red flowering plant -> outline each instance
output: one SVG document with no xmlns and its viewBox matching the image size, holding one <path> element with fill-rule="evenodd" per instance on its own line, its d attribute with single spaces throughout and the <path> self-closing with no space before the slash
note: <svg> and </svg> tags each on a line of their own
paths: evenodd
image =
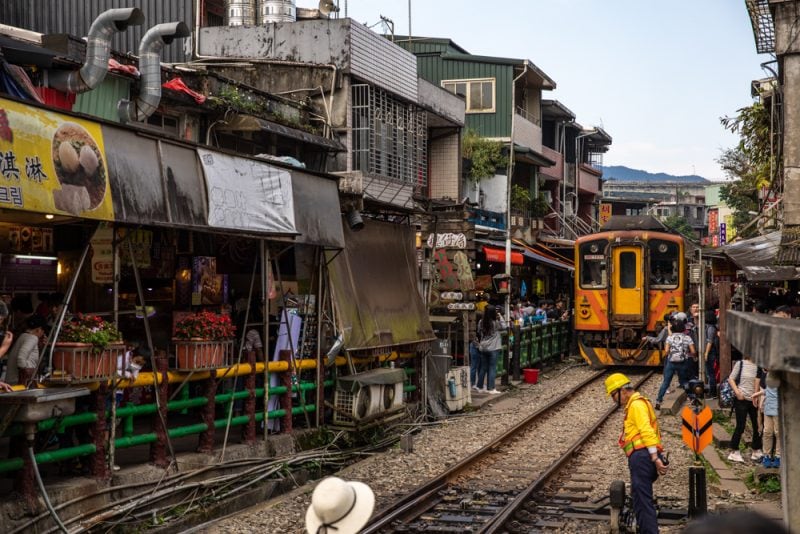
<svg viewBox="0 0 800 534">
<path fill-rule="evenodd" d="M 102 352 L 108 345 L 122 340 L 122 336 L 113 323 L 107 322 L 99 316 L 82 314 L 78 313 L 63 323 L 58 340 L 65 342 L 75 342 L 92 344 L 94 352 Z"/>
<path fill-rule="evenodd" d="M 198 339 L 211 340 L 216 341 L 230 339 L 234 338 L 236 329 L 229 316 L 208 311 L 201 311 L 185 317 L 177 321 L 175 327 L 175 338 L 183 340 Z"/>
</svg>

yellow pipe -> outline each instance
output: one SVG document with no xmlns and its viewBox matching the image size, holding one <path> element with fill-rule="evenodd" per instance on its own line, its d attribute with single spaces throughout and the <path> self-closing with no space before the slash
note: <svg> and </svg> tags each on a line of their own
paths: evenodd
<svg viewBox="0 0 800 534">
<path fill-rule="evenodd" d="M 156 384 L 155 373 L 151 372 L 141 372 L 134 382 L 127 379 L 120 380 L 115 386 L 120 389 L 138 387 L 152 386 Z M 191 373 L 174 371 L 167 371 L 168 383 L 183 383 L 189 375 L 188 381 L 196 381 L 210 378 L 211 374 L 208 370 Z M 252 370 L 250 364 L 238 364 L 231 367 L 216 369 L 216 379 L 223 379 L 250 374 Z M 414 358 L 416 353 L 399 353 L 394 351 L 388 354 L 384 354 L 377 356 L 380 362 Z M 290 368 L 290 362 L 284 361 L 269 362 L 269 373 L 289 372 Z M 316 361 L 312 359 L 301 359 L 296 362 L 296 368 L 300 370 L 316 369 Z M 363 357 L 352 359 L 353 363 L 372 363 L 375 358 Z M 265 362 L 257 362 L 255 366 L 255 374 L 263 374 Z M 347 364 L 347 358 L 338 356 L 335 360 L 335 365 L 340 366 Z M 100 381 L 82 385 L 93 391 L 99 387 Z M 16 385 L 11 387 L 15 391 L 25 390 L 24 385 Z M 39 383 L 36 387 L 44 387 Z M 105 383 L 110 385 L 110 381 Z"/>
</svg>

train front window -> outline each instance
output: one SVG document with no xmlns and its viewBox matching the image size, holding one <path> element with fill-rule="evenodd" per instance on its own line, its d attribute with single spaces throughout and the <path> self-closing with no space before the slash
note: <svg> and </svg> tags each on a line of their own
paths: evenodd
<svg viewBox="0 0 800 534">
<path fill-rule="evenodd" d="M 581 287 L 591 289 L 605 288 L 607 284 L 607 264 L 606 260 L 605 249 L 607 243 L 604 239 L 581 244 L 579 250 L 580 253 Z"/>
<path fill-rule="evenodd" d="M 650 287 L 662 289 L 671 288 L 676 288 L 679 283 L 679 247 L 677 243 L 661 240 L 652 240 L 649 242 L 650 254 Z"/>
<path fill-rule="evenodd" d="M 637 270 L 636 253 L 632 252 L 622 252 L 619 257 L 620 281 L 620 288 L 625 289 L 631 289 L 636 287 Z"/>
</svg>

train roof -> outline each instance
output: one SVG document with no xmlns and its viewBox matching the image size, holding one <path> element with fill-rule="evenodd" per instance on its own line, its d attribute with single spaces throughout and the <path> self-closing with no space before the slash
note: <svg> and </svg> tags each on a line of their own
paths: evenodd
<svg viewBox="0 0 800 534">
<path fill-rule="evenodd" d="M 643 230 L 655 231 L 667 233 L 671 233 L 671 230 L 660 221 L 654 217 L 649 215 L 643 216 L 631 216 L 613 215 L 600 229 L 601 232 L 608 231 L 620 231 Z"/>
</svg>

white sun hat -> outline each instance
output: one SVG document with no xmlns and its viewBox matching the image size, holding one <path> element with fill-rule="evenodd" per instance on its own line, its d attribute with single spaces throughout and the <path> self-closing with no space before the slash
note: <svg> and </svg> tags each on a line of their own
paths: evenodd
<svg viewBox="0 0 800 534">
<path fill-rule="evenodd" d="M 313 492 L 310 505 L 306 514 L 306 528 L 309 534 L 356 534 L 368 521 L 374 509 L 375 499 L 373 491 L 366 484 L 354 481 L 348 482 L 336 477 L 328 477 L 319 482 Z"/>
</svg>

